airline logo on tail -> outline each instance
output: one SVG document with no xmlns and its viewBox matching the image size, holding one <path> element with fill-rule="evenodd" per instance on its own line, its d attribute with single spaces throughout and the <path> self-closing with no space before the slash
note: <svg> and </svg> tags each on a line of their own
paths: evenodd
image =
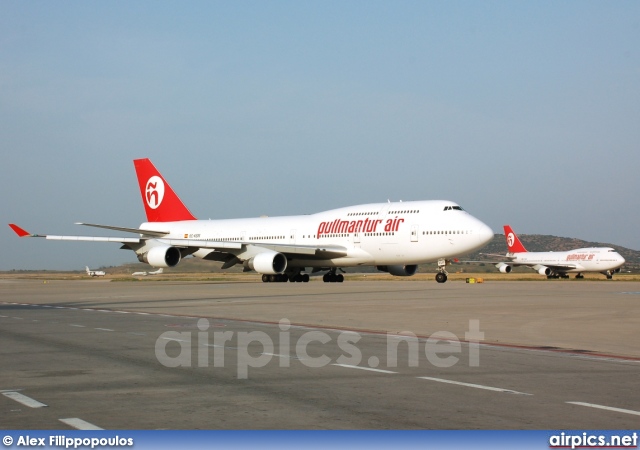
<svg viewBox="0 0 640 450">
<path fill-rule="evenodd" d="M 152 176 L 146 183 L 146 195 L 145 197 L 147 205 L 152 209 L 157 209 L 161 204 L 164 197 L 164 183 L 160 177 L 156 176 Z"/>
<path fill-rule="evenodd" d="M 524 246 L 519 239 L 516 234 L 509 225 L 504 225 L 504 231 L 509 254 L 510 253 L 515 253 L 528 252 Z"/>
<path fill-rule="evenodd" d="M 134 164 L 138 180 L 140 190 L 148 222 L 169 222 L 189 220 L 197 220 L 195 218 L 148 158 L 134 160 Z"/>
</svg>

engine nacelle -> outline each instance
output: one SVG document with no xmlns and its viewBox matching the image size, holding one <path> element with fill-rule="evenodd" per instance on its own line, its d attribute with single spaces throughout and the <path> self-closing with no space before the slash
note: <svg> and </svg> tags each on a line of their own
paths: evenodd
<svg viewBox="0 0 640 450">
<path fill-rule="evenodd" d="M 284 272 L 287 266 L 287 258 L 282 253 L 270 251 L 261 253 L 245 262 L 245 266 L 259 273 L 271 275 L 280 274 Z"/>
<path fill-rule="evenodd" d="M 541 265 L 536 265 L 532 267 L 535 270 L 541 275 L 545 275 L 547 276 L 551 275 L 552 271 L 551 269 L 545 266 Z"/>
<path fill-rule="evenodd" d="M 499 263 L 494 266 L 502 273 L 508 274 L 509 273 L 512 271 L 512 266 L 508 264 L 504 263 Z"/>
<path fill-rule="evenodd" d="M 174 267 L 181 261 L 181 253 L 179 249 L 175 247 L 165 246 L 158 246 L 152 248 L 144 254 L 139 256 L 138 258 L 141 262 L 145 262 L 154 267 L 161 268 Z"/>
<path fill-rule="evenodd" d="M 380 271 L 387 272 L 395 276 L 412 276 L 416 273 L 418 265 L 390 265 L 388 266 L 375 266 Z"/>
</svg>

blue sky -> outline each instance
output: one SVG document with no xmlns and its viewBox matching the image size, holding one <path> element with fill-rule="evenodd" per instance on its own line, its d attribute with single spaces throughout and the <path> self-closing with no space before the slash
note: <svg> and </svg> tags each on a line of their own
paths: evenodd
<svg viewBox="0 0 640 450">
<path fill-rule="evenodd" d="M 499 233 L 507 222 L 518 232 L 575 237 L 639 249 L 640 81 L 640 3 L 631 1 L 499 2 L 453 1 L 241 2 L 81 2 L 0 2 L 0 121 L 2 216 L 33 232 L 56 234 L 96 234 L 72 223 L 80 221 L 135 227 L 145 220 L 131 160 L 149 156 L 196 216 L 211 219 L 309 213 L 354 204 L 391 200 L 446 199 L 456 201 Z M 6 225 L 0 241 L 5 252 L 0 269 L 77 269 L 135 261 L 133 253 L 119 250 L 117 244 L 65 243 L 18 239 Z"/>
</svg>

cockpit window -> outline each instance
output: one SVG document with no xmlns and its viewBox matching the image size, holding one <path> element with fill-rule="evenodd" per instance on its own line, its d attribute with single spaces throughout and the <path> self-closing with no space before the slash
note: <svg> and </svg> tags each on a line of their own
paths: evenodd
<svg viewBox="0 0 640 450">
<path fill-rule="evenodd" d="M 457 210 L 464 211 L 462 207 L 458 206 L 445 206 L 444 209 L 444 211 L 453 210 Z"/>
</svg>

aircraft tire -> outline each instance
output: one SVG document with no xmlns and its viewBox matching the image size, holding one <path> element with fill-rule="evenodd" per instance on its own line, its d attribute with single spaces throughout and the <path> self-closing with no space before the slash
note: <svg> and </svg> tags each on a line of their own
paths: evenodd
<svg viewBox="0 0 640 450">
<path fill-rule="evenodd" d="M 438 283 L 445 283 L 447 280 L 447 275 L 441 272 L 437 274 L 435 278 Z"/>
</svg>

